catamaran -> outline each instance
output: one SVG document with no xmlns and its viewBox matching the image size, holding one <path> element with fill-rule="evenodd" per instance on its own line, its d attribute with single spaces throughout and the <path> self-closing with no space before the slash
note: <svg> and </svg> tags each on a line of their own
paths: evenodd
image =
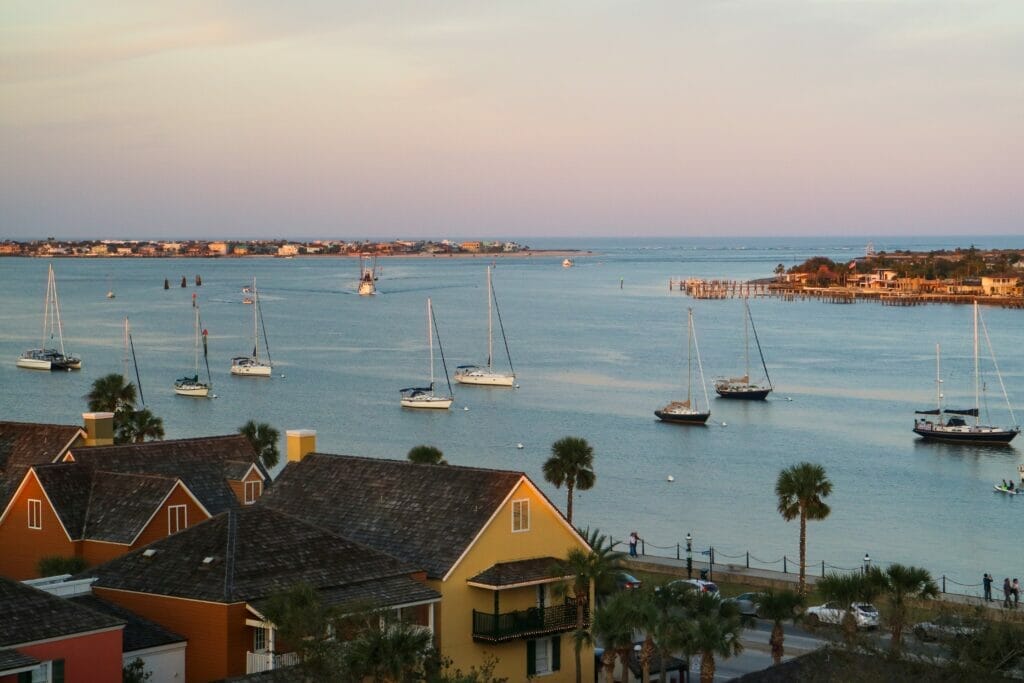
<svg viewBox="0 0 1024 683">
<path fill-rule="evenodd" d="M 915 411 L 917 415 L 928 416 L 915 419 L 913 431 L 926 440 L 961 443 L 1008 444 L 1020 433 L 1020 427 L 1017 423 L 1001 375 L 998 370 L 988 333 L 980 314 L 977 301 L 973 305 L 974 404 L 973 408 L 959 409 L 943 408 L 943 400 L 940 353 L 940 347 L 936 343 L 936 392 L 937 408 Z M 980 424 L 981 395 L 985 387 L 980 377 L 979 350 L 979 322 L 984 334 L 995 371 L 1000 384 L 1013 426 L 999 427 Z"/>
<path fill-rule="evenodd" d="M 491 267 L 487 266 L 488 332 L 487 363 L 485 367 L 474 365 L 465 365 L 457 367 L 455 374 L 456 381 L 462 384 L 473 385 L 513 387 L 516 379 L 504 330 L 496 298 L 493 292 Z M 497 313 L 499 325 L 509 364 L 509 372 L 495 371 L 492 365 L 493 349 L 493 326 L 492 307 Z"/>
<path fill-rule="evenodd" d="M 76 370 L 81 368 L 81 359 L 76 356 L 66 353 L 63 340 L 62 326 L 54 271 L 51 263 L 48 272 L 48 282 L 44 305 L 42 340 L 40 348 L 27 350 L 17 360 L 16 365 L 20 368 L 42 370 Z M 52 344 L 56 337 L 58 348 L 47 347 L 48 343 Z"/>
<path fill-rule="evenodd" d="M 687 397 L 685 401 L 672 401 L 659 410 L 655 410 L 655 415 L 662 421 L 685 424 L 705 424 L 710 416 L 709 402 L 704 374 L 695 333 L 692 308 L 688 308 L 688 315 L 687 382 Z M 704 406 L 708 408 L 704 410 L 698 410 L 692 394 L 693 360 L 693 355 L 696 355 L 701 385 L 704 395 Z"/>
<path fill-rule="evenodd" d="M 230 371 L 232 375 L 245 376 L 270 377 L 273 371 L 265 325 L 263 321 L 260 301 L 255 279 L 253 277 L 253 283 L 250 291 L 252 295 L 254 315 L 253 329 L 254 339 L 254 346 L 251 356 L 239 356 L 232 358 L 232 363 Z M 266 353 L 266 360 L 261 359 L 259 353 L 259 341 L 261 327 L 263 332 L 264 346 Z"/>
<path fill-rule="evenodd" d="M 431 299 L 427 298 L 427 327 L 430 364 L 430 383 L 428 387 L 410 387 L 401 390 L 401 397 L 400 406 L 410 408 L 433 409 L 449 409 L 453 401 L 452 391 L 443 354 L 439 333 L 437 339 L 448 388 L 448 395 L 438 395 L 434 393 L 434 360 L 433 343 L 436 325 L 433 314 Z"/>
<path fill-rule="evenodd" d="M 715 381 L 715 391 L 721 398 L 748 400 L 764 400 L 773 388 L 759 341 L 752 319 L 748 302 L 744 300 L 745 313 L 744 318 L 744 353 L 745 373 L 743 377 L 720 378 Z M 767 386 L 750 383 L 749 340 L 751 330 L 755 340 L 762 365 Z"/>
<path fill-rule="evenodd" d="M 207 332 L 204 328 L 201 333 L 204 359 L 206 366 L 207 382 L 201 382 L 199 378 L 198 365 L 200 333 L 200 317 L 198 304 L 193 299 L 193 306 L 195 311 L 194 320 L 194 375 L 177 379 L 174 384 L 174 390 L 176 394 L 191 397 L 208 397 L 212 386 L 208 360 Z"/>
</svg>

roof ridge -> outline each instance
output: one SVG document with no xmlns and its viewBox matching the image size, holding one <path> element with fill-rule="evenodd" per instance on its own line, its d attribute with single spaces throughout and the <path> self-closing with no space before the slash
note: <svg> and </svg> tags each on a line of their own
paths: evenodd
<svg viewBox="0 0 1024 683">
<path fill-rule="evenodd" d="M 246 438 L 242 434 L 224 434 L 222 435 L 190 437 L 172 439 L 168 439 L 149 441 L 138 443 L 116 444 L 101 446 L 96 446 L 86 447 L 89 453 L 101 450 L 117 448 L 119 449 L 176 444 L 185 442 L 189 442 Z"/>
<path fill-rule="evenodd" d="M 410 461 L 396 458 L 376 457 L 329 453 L 321 451 L 315 451 L 310 453 L 305 456 L 316 455 L 334 457 L 338 457 L 375 462 L 386 462 L 406 466 L 421 466 L 425 465 L 428 467 L 445 468 L 449 470 L 475 471 L 479 472 L 509 474 L 520 476 L 526 476 L 525 472 L 520 470 L 492 468 L 467 465 L 449 464 L 414 463 Z"/>
<path fill-rule="evenodd" d="M 105 470 L 98 467 L 93 468 L 94 475 L 118 476 L 167 480 L 172 482 L 180 479 L 180 477 L 167 475 L 146 473 L 126 472 L 120 472 L 109 470 Z"/>
<path fill-rule="evenodd" d="M 0 427 L 5 425 L 16 426 L 48 427 L 57 427 L 66 428 L 83 429 L 80 425 L 63 424 L 53 423 L 40 423 L 16 421 L 0 420 Z"/>
<path fill-rule="evenodd" d="M 83 520 L 81 532 L 81 540 L 88 538 L 87 530 L 89 525 L 91 508 L 96 482 L 95 470 L 93 471 L 90 480 L 90 488 Z"/>
<path fill-rule="evenodd" d="M 237 518 L 238 510 L 234 509 L 228 509 L 228 520 L 227 539 L 224 564 L 225 572 L 224 599 L 227 604 L 233 602 L 234 584 L 233 578 L 234 570 L 237 529 Z"/>
</svg>

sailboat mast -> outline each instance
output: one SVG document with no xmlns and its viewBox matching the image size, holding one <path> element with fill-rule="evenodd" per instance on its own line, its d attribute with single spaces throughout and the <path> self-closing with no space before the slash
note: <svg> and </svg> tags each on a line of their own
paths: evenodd
<svg viewBox="0 0 1024 683">
<path fill-rule="evenodd" d="M 56 321 L 61 355 L 66 356 L 63 340 L 62 325 L 60 316 L 59 303 L 54 273 L 51 264 L 50 271 L 50 281 L 52 286 L 53 298 L 54 317 Z"/>
<path fill-rule="evenodd" d="M 973 307 L 974 318 L 973 319 L 973 341 L 974 363 L 975 397 L 975 425 L 977 426 L 980 422 L 980 383 L 979 360 L 978 316 L 978 305 L 975 299 Z"/>
<path fill-rule="evenodd" d="M 942 382 L 941 375 L 940 344 L 936 342 L 936 392 L 937 408 L 939 412 L 939 418 L 941 421 L 942 401 L 942 397 L 941 386 Z"/>
<path fill-rule="evenodd" d="M 129 376 L 129 365 L 128 367 L 129 359 L 129 321 L 128 317 L 124 317 L 123 334 L 123 370 L 122 375 L 127 379 Z"/>
<path fill-rule="evenodd" d="M 430 385 L 432 391 L 434 382 L 434 365 L 433 342 L 432 309 L 431 304 L 431 300 L 428 296 L 427 303 L 427 330 L 429 351 L 430 363 Z"/>
<path fill-rule="evenodd" d="M 749 384 L 750 383 L 749 362 L 749 331 L 748 327 L 750 315 L 749 306 L 748 302 L 744 298 L 744 309 L 745 313 L 744 322 L 744 337 L 745 341 L 744 348 L 745 372 L 745 382 Z"/>
<path fill-rule="evenodd" d="M 488 371 L 492 370 L 493 346 L 492 308 L 492 296 L 491 271 L 491 267 L 487 266 L 487 288 L 488 310 L 488 344 L 487 363 Z"/>
<path fill-rule="evenodd" d="M 254 305 L 257 300 L 258 302 L 258 295 L 256 287 L 256 280 L 253 276 L 253 292 L 254 304 L 253 308 L 254 312 L 254 361 L 258 361 L 258 305 Z"/>
<path fill-rule="evenodd" d="M 692 308 L 688 308 L 688 335 L 687 339 L 688 343 L 687 356 L 688 363 L 687 368 L 687 403 L 691 405 L 692 369 L 693 326 L 693 321 Z"/>
<path fill-rule="evenodd" d="M 195 374 L 198 378 L 198 360 L 199 338 L 199 312 L 198 305 L 195 306 L 194 339 L 194 366 Z"/>
</svg>

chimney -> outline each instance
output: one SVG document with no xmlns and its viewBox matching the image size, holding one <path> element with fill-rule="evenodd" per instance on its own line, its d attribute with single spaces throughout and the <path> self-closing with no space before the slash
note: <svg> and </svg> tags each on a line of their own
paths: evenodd
<svg viewBox="0 0 1024 683">
<path fill-rule="evenodd" d="M 300 462 L 307 454 L 316 450 L 316 431 L 306 429 L 286 430 L 287 444 L 287 458 L 289 462 Z"/>
<path fill-rule="evenodd" d="M 112 445 L 114 442 L 114 413 L 110 412 L 93 412 L 91 413 L 83 413 L 84 429 L 86 433 L 85 445 L 90 446 L 99 446 Z"/>
</svg>

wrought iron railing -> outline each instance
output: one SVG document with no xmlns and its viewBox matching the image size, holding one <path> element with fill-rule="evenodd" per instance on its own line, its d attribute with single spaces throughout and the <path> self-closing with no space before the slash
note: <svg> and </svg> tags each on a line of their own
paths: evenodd
<svg viewBox="0 0 1024 683">
<path fill-rule="evenodd" d="M 577 625 L 577 608 L 575 599 L 567 598 L 563 604 L 541 608 L 537 607 L 497 614 L 473 610 L 473 640 L 488 642 L 500 642 L 518 639 L 524 639 L 573 630 Z M 590 617 L 588 608 L 584 604 L 584 628 L 589 627 Z"/>
</svg>

